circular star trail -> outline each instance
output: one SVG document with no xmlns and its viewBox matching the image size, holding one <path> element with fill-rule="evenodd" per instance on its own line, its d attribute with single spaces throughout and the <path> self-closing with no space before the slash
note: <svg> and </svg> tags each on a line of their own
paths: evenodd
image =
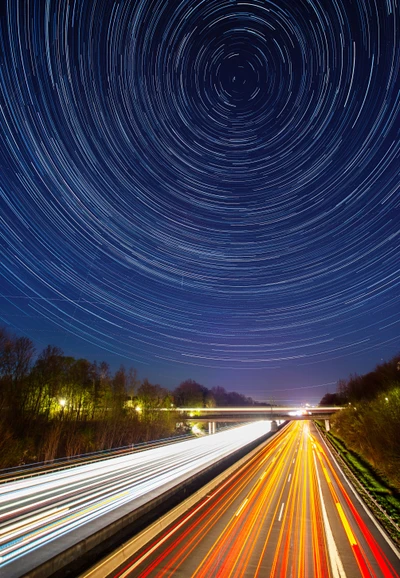
<svg viewBox="0 0 400 578">
<path fill-rule="evenodd" d="M 271 1 L 199 0 L 28 0 L 21 2 L 7 1 L 2 10 L 0 43 L 1 195 L 2 300 L 1 319 L 19 330 L 42 323 L 138 362 L 167 362 L 218 368 L 270 368 L 299 363 L 327 362 L 362 351 L 385 348 L 397 340 L 399 324 L 399 68 L 399 8 L 395 0 Z"/>
</svg>

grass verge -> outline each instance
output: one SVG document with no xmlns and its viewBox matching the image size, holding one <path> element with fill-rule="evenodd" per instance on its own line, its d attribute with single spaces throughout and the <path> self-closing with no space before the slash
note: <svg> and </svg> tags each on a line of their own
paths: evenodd
<svg viewBox="0 0 400 578">
<path fill-rule="evenodd" d="M 400 548 L 400 495 L 397 489 L 392 486 L 365 459 L 352 450 L 347 448 L 344 441 L 336 436 L 331 431 L 326 432 L 324 425 L 320 422 L 316 421 L 315 423 L 327 442 L 340 463 L 343 470 L 360 496 L 369 508 L 382 527 L 383 527 L 394 543 Z"/>
</svg>

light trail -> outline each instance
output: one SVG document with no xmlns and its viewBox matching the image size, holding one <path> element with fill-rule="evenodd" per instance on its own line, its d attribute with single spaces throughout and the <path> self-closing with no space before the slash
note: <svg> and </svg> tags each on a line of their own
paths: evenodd
<svg viewBox="0 0 400 578">
<path fill-rule="evenodd" d="M 194 578 L 208 578 L 212 576 L 223 578 L 283 578 L 287 576 L 325 578 L 395 578 L 399 576 L 400 560 L 398 553 L 389 547 L 373 523 L 366 523 L 363 516 L 352 502 L 341 476 L 313 425 L 306 422 L 292 422 L 289 428 L 281 432 L 226 482 L 197 504 L 112 574 L 113 578 L 160 578 L 177 574 Z M 91 576 L 101 576 L 92 570 Z"/>
<path fill-rule="evenodd" d="M 188 440 L 168 446 L 158 447 L 144 452 L 121 456 L 60 471 L 55 471 L 33 477 L 16 480 L 0 485 L 0 569 L 39 548 L 72 532 L 76 532 L 78 542 L 80 529 L 127 504 L 134 511 L 136 500 L 154 491 L 163 492 L 163 488 L 189 477 L 264 435 L 270 430 L 270 422 L 258 422 L 201 438 Z"/>
<path fill-rule="evenodd" d="M 390 578 L 393 576 L 398 576 L 388 561 L 382 549 L 374 538 L 370 529 L 364 521 L 355 507 L 350 497 L 321 444 L 315 439 L 315 445 L 329 489 L 336 506 L 347 537 L 352 548 L 360 570 L 362 577 L 374 577 L 377 575 L 374 570 L 373 566 L 370 562 L 366 551 L 357 540 L 355 533 L 358 530 L 366 544 L 368 549 L 373 553 L 373 557 L 384 577 Z M 334 486 L 327 470 L 329 469 L 335 482 L 338 493 L 336 493 Z M 349 509 L 350 515 L 346 514 L 344 510 L 345 506 Z M 353 530 L 350 520 L 354 519 Z M 344 500 L 343 506 L 340 500 Z M 323 463 L 327 463 L 327 468 Z"/>
</svg>

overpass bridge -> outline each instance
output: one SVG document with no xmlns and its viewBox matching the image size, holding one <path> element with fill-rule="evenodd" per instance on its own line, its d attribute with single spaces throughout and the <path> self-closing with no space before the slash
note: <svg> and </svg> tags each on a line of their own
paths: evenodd
<svg viewBox="0 0 400 578">
<path fill-rule="evenodd" d="M 331 415 L 341 410 L 341 407 L 334 406 L 328 407 L 316 407 L 308 406 L 304 407 L 282 406 L 252 406 L 248 407 L 222 407 L 190 408 L 178 407 L 165 410 L 161 410 L 172 412 L 182 421 L 209 422 L 209 433 L 215 433 L 215 424 L 218 422 L 235 422 L 244 421 L 246 422 L 264 420 L 274 421 L 281 420 L 307 420 L 311 419 L 320 420 L 324 420 L 327 431 L 330 429 L 329 420 Z"/>
<path fill-rule="evenodd" d="M 243 419 L 247 421 L 256 421 L 264 419 L 292 419 L 323 419 L 330 416 L 343 408 L 337 406 L 327 407 L 304 407 L 282 406 L 251 406 L 247 407 L 208 407 L 202 408 L 192 407 L 178 407 L 165 410 L 179 414 L 182 418 L 190 420 L 194 418 L 198 421 L 202 420 L 207 421 L 211 420 L 218 421 L 240 421 Z"/>
</svg>

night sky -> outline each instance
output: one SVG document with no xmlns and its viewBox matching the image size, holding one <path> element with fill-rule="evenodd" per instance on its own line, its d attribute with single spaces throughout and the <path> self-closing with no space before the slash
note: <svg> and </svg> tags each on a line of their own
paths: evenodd
<svg viewBox="0 0 400 578">
<path fill-rule="evenodd" d="M 400 351 L 400 192 L 400 79 L 400 8 L 395 0 L 10 0 L 1 4 L 0 68 L 0 324 L 17 334 L 31 337 L 39 351 L 49 343 L 61 347 L 65 354 L 137 368 L 140 375 L 171 389 L 188 377 L 210 387 L 218 385 L 247 394 L 258 400 L 316 402 L 351 373 L 364 373 Z"/>
</svg>

